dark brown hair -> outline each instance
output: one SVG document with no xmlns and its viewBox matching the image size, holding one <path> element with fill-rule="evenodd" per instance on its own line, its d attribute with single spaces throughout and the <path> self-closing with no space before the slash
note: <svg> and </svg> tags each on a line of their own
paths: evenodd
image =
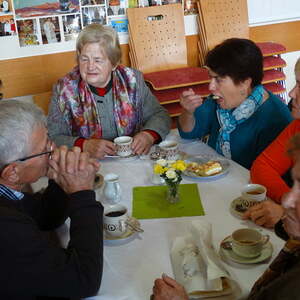
<svg viewBox="0 0 300 300">
<path fill-rule="evenodd" d="M 263 57 L 261 51 L 255 43 L 248 39 L 232 38 L 226 40 L 218 45 L 207 54 L 205 62 L 206 66 L 221 77 L 228 76 L 237 84 L 249 78 L 252 80 L 251 85 L 252 88 L 261 83 L 263 76 Z"/>
</svg>

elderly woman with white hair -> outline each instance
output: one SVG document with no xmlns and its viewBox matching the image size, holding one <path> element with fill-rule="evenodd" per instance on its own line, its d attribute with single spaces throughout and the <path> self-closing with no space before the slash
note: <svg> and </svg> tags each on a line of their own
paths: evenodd
<svg viewBox="0 0 300 300">
<path fill-rule="evenodd" d="M 115 146 L 112 140 L 117 137 L 126 135 L 133 137 L 132 149 L 135 154 L 147 154 L 153 144 L 165 138 L 170 128 L 170 118 L 166 110 L 162 107 L 146 85 L 142 75 L 139 71 L 120 65 L 121 51 L 117 34 L 112 28 L 96 24 L 91 24 L 83 29 L 77 40 L 77 57 L 78 65 L 57 83 L 53 90 L 53 95 L 50 105 L 48 119 L 48 127 L 50 135 L 57 145 L 79 146 L 85 151 L 89 152 L 93 157 L 101 159 L 108 155 L 115 155 Z"/>
</svg>

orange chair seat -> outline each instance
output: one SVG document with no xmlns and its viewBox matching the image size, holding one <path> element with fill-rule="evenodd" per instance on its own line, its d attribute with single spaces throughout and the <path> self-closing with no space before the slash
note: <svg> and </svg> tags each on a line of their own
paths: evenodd
<svg viewBox="0 0 300 300">
<path fill-rule="evenodd" d="M 209 89 L 208 88 L 209 83 L 203 83 L 205 84 L 201 84 L 188 87 L 184 87 L 174 88 L 166 90 L 155 90 L 151 88 L 150 88 L 152 93 L 153 93 L 162 105 L 175 102 L 179 102 L 181 93 L 189 88 L 192 88 L 196 94 L 198 94 L 202 96 L 203 97 L 207 97 L 210 93 Z"/>
<path fill-rule="evenodd" d="M 169 70 L 154 72 L 144 74 L 145 81 L 151 84 L 152 88 L 155 90 L 162 90 L 181 87 L 185 87 L 203 83 L 208 83 L 210 80 L 207 69 L 198 67 L 187 67 L 185 68 L 180 68 Z"/>
</svg>

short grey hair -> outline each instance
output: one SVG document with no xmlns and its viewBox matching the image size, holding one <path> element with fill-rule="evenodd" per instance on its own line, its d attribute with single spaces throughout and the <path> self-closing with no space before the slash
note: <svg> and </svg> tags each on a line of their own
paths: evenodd
<svg viewBox="0 0 300 300">
<path fill-rule="evenodd" d="M 7 100 L 0 100 L 0 105 L 0 168 L 16 160 L 26 156 L 30 153 L 32 145 L 31 137 L 34 129 L 40 126 L 46 126 L 46 119 L 41 109 L 34 104 L 25 101 L 11 99 Z"/>
<path fill-rule="evenodd" d="M 84 46 L 89 43 L 99 43 L 103 48 L 106 54 L 112 65 L 112 66 L 116 67 L 119 63 L 121 59 L 121 49 L 117 33 L 113 28 L 99 24 L 94 23 L 85 27 L 79 34 L 76 42 L 77 60 Z"/>
</svg>

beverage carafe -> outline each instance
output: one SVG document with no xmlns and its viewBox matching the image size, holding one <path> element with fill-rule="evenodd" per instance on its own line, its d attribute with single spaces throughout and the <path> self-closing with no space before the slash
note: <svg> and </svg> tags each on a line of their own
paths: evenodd
<svg viewBox="0 0 300 300">
<path fill-rule="evenodd" d="M 104 188 L 103 193 L 108 203 L 112 204 L 117 203 L 121 200 L 121 188 L 119 182 L 119 176 L 116 174 L 110 173 L 106 175 L 105 174 L 104 180 L 105 184 Z"/>
</svg>

